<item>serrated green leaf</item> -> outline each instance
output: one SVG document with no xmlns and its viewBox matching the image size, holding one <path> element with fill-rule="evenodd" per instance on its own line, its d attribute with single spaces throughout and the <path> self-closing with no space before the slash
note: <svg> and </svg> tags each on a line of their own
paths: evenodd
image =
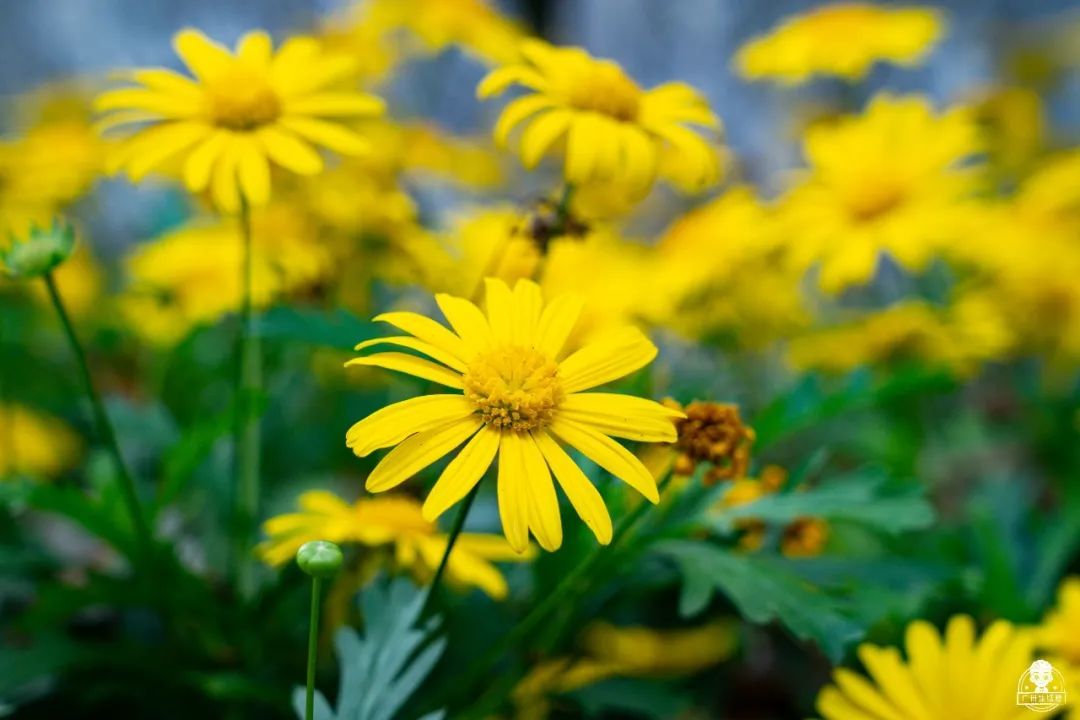
<svg viewBox="0 0 1080 720">
<path fill-rule="evenodd" d="M 321 693 L 316 693 L 315 720 L 392 720 L 431 672 L 446 649 L 446 639 L 439 637 L 440 623 L 438 618 L 420 621 L 424 595 L 406 580 L 397 580 L 385 586 L 377 586 L 361 594 L 359 599 L 366 630 L 364 637 L 348 627 L 340 629 L 335 636 L 335 645 L 341 669 L 337 711 L 333 710 Z M 305 691 L 299 688 L 294 691 L 294 706 L 299 716 L 303 717 Z M 442 713 L 436 712 L 425 717 L 436 720 Z"/>
<path fill-rule="evenodd" d="M 862 636 L 863 628 L 843 612 L 841 606 L 835 602 L 821 589 L 793 575 L 777 563 L 766 558 L 735 553 L 721 547 L 702 542 L 676 540 L 657 544 L 655 551 L 674 560 L 684 579 L 683 595 L 680 601 L 680 612 L 686 616 L 701 612 L 716 591 L 728 597 L 744 618 L 756 623 L 781 622 L 797 637 L 815 642 L 834 661 L 840 660 L 848 646 Z"/>
</svg>

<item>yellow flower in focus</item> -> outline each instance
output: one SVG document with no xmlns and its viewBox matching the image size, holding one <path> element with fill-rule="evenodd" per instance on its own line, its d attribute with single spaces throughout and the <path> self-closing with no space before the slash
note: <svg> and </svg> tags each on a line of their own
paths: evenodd
<svg viewBox="0 0 1080 720">
<path fill-rule="evenodd" d="M 351 505 L 327 491 L 310 491 L 302 494 L 298 501 L 300 512 L 276 516 L 264 522 L 263 529 L 268 538 L 255 551 L 269 565 L 280 566 L 293 560 L 298 549 L 308 541 L 325 540 L 342 545 L 354 544 L 374 548 L 388 547 L 392 549 L 392 561 L 397 568 L 411 572 L 422 584 L 430 581 L 446 549 L 449 537 L 422 517 L 420 504 L 411 498 L 400 496 L 361 498 Z M 504 599 L 508 591 L 507 583 L 493 562 L 518 562 L 530 559 L 534 554 L 522 554 L 512 551 L 502 536 L 464 532 L 458 537 L 448 561 L 445 575 L 451 583 L 460 587 L 476 587 L 494 599 Z"/>
<path fill-rule="evenodd" d="M 350 120 L 381 114 L 384 105 L 378 98 L 350 89 L 347 82 L 354 78 L 355 67 L 351 57 L 326 55 L 314 38 L 294 38 L 286 41 L 275 55 L 269 35 L 258 31 L 245 34 L 233 53 L 190 28 L 175 35 L 174 47 L 194 78 L 166 69 L 142 69 L 130 73 L 136 86 L 104 92 L 95 105 L 104 114 L 102 128 L 136 124 L 145 125 L 120 145 L 109 161 L 113 170 L 124 169 L 132 181 L 138 181 L 150 172 L 172 165 L 178 168 L 188 190 L 197 193 L 209 189 L 218 208 L 229 213 L 239 209 L 241 196 L 253 205 L 265 205 L 271 194 L 270 162 L 297 174 L 312 175 L 322 171 L 323 161 L 313 144 L 346 155 L 357 155 L 368 149 L 367 141 L 346 124 Z"/>
<path fill-rule="evenodd" d="M 874 98 L 862 116 L 850 116 L 808 129 L 803 149 L 809 166 L 805 179 L 785 195 L 779 208 L 782 233 L 789 237 L 794 262 L 803 267 L 820 264 L 819 286 L 828 293 L 836 293 L 850 286 L 864 284 L 873 278 L 882 252 L 910 271 L 921 271 L 935 254 L 970 230 L 975 175 L 959 165 L 979 150 L 977 126 L 964 108 L 935 114 L 926 100 L 918 96 L 899 98 L 885 95 Z"/>
<path fill-rule="evenodd" d="M 485 312 L 468 300 L 439 293 L 435 298 L 452 329 L 424 316 L 408 312 L 388 312 L 376 317 L 407 334 L 362 342 L 358 350 L 385 343 L 422 353 L 432 360 L 400 352 L 382 352 L 353 359 L 347 365 L 375 366 L 400 371 L 461 392 L 426 395 L 390 405 L 355 424 L 347 433 L 347 445 L 361 458 L 381 448 L 395 446 L 376 466 L 366 481 L 370 492 L 388 491 L 466 443 L 444 470 L 423 505 L 423 517 L 432 521 L 470 492 L 498 456 L 498 504 L 504 532 L 512 548 L 521 553 L 528 547 L 530 530 L 544 550 L 556 550 L 562 543 L 562 524 L 552 473 L 578 514 L 604 545 L 612 539 L 612 524 L 602 497 L 563 446 L 575 449 L 655 503 L 660 500 L 656 482 L 639 460 L 612 437 L 647 442 L 674 442 L 674 418 L 682 415 L 650 400 L 618 394 L 585 391 L 623 377 L 649 364 L 658 350 L 637 328 L 614 328 L 571 353 L 566 343 L 581 313 L 581 301 L 573 295 L 562 295 L 545 304 L 538 284 L 520 279 L 512 289 L 502 280 L 487 279 Z"/>
<path fill-rule="evenodd" d="M 495 142 L 505 145 L 513 129 L 525 122 L 518 151 L 526 168 L 534 168 L 544 155 L 564 146 L 564 174 L 567 181 L 579 185 L 594 181 L 621 181 L 640 194 L 650 188 L 665 161 L 673 163 L 681 183 L 705 186 L 716 183 L 721 169 L 717 148 L 685 125 L 719 129 L 719 122 L 700 93 L 684 83 L 669 83 L 643 91 L 614 61 L 595 59 L 582 49 L 554 47 L 534 39 L 521 43 L 522 61 L 493 70 L 478 86 L 477 95 L 483 99 L 500 94 L 514 84 L 530 89 L 531 93 L 506 105 L 494 128 Z"/>
<path fill-rule="evenodd" d="M 1016 703 L 1017 681 L 1033 661 L 1031 636 L 1002 620 L 996 621 L 978 638 L 972 617 L 960 615 L 950 618 L 944 637 L 929 623 L 920 619 L 908 625 L 906 632 L 906 662 L 896 648 L 862 644 L 857 654 L 869 677 L 845 668 L 834 670 L 833 681 L 818 694 L 816 706 L 824 720 L 865 720 L 869 718 L 922 718 L 926 720 L 1020 720 L 1032 717 L 1032 711 Z"/>
<path fill-rule="evenodd" d="M 236 228 L 226 223 L 196 223 L 175 230 L 149 243 L 136 246 L 125 260 L 128 286 L 121 299 L 121 308 L 131 327 L 149 341 L 161 344 L 173 344 L 197 326 L 213 322 L 238 308 L 242 297 L 242 247 L 236 241 Z M 289 208 L 272 205 L 253 215 L 252 300 L 255 307 L 264 307 L 280 296 L 316 283 L 332 269 L 332 257 L 318 243 L 305 223 Z"/>
<path fill-rule="evenodd" d="M 816 75 L 831 75 L 854 81 L 862 80 L 876 62 L 887 62 L 911 67 L 922 61 L 943 34 L 945 23 L 940 13 L 934 9 L 921 7 L 885 7 L 867 3 L 851 2 L 823 6 L 785 20 L 768 34 L 749 41 L 736 53 L 735 64 L 740 74 L 749 79 L 772 79 L 784 85 L 797 85 Z"/>
<path fill-rule="evenodd" d="M 78 462 L 83 448 L 80 438 L 63 422 L 21 405 L 0 405 L 0 480 L 16 473 L 49 479 L 72 467 Z"/>
</svg>

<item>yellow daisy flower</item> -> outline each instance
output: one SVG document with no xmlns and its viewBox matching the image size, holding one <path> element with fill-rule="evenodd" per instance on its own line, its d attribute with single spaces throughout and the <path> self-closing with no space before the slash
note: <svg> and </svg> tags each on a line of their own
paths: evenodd
<svg viewBox="0 0 1080 720">
<path fill-rule="evenodd" d="M 1031 710 L 1016 704 L 1017 681 L 1033 660 L 1031 637 L 1004 621 L 996 621 L 977 639 L 974 620 L 961 614 L 949 621 L 944 637 L 928 622 L 919 619 L 907 626 L 906 637 L 906 663 L 896 648 L 864 644 L 859 647 L 857 655 L 869 674 L 868 678 L 852 670 L 839 668 L 834 671 L 834 683 L 825 687 L 817 698 L 817 709 L 825 720 L 864 720 L 868 718 L 921 718 L 925 720 L 1018 720 L 1031 717 Z"/>
<path fill-rule="evenodd" d="M 675 442 L 674 418 L 682 415 L 651 400 L 589 390 L 645 367 L 658 350 L 638 329 L 627 327 L 611 330 L 571 353 L 566 346 L 581 311 L 581 302 L 573 295 L 561 295 L 545 305 L 538 284 L 520 279 L 513 289 L 499 279 L 486 280 L 486 313 L 469 301 L 441 293 L 435 297 L 451 328 L 413 312 L 390 312 L 376 317 L 408 334 L 361 342 L 357 350 L 385 343 L 421 352 L 432 360 L 398 352 L 385 352 L 353 359 L 347 365 L 377 366 L 406 373 L 462 392 L 421 396 L 391 405 L 358 422 L 347 433 L 347 444 L 361 458 L 381 448 L 396 446 L 376 466 L 366 481 L 369 492 L 380 492 L 391 489 L 466 443 L 441 475 L 423 505 L 423 516 L 432 521 L 470 492 L 498 455 L 498 505 L 505 536 L 517 552 L 527 549 L 530 530 L 545 550 L 556 550 L 562 543 L 562 526 L 552 473 L 576 511 L 603 544 L 610 542 L 613 527 L 602 497 L 563 446 L 572 447 L 655 503 L 659 501 L 658 485 L 644 465 L 612 437 L 648 442 Z"/>
<path fill-rule="evenodd" d="M 819 284 L 826 292 L 835 293 L 853 285 L 864 284 L 874 277 L 880 253 L 885 252 L 906 269 L 918 271 L 949 242 L 965 235 L 971 215 L 975 176 L 958 165 L 978 151 L 978 127 L 965 109 L 955 109 L 936 115 L 924 97 L 894 97 L 886 95 L 873 99 L 864 114 L 812 127 L 804 139 L 804 154 L 810 166 L 804 181 L 791 190 L 780 205 L 778 219 L 784 234 L 790 239 L 792 258 L 801 268 L 820 262 Z"/>
<path fill-rule="evenodd" d="M 16 473 L 45 478 L 51 478 L 77 464 L 82 451 L 82 441 L 65 423 L 24 406 L 9 404 L 0 406 L 0 478 Z"/>
<path fill-rule="evenodd" d="M 150 242 L 136 246 L 125 260 L 128 287 L 121 298 L 121 309 L 133 330 L 151 342 L 168 345 L 180 339 L 194 327 L 213 322 L 233 311 L 240 304 L 243 291 L 242 273 L 243 249 L 235 240 L 235 228 L 224 222 L 195 222 L 172 231 Z M 303 218 L 292 209 L 275 203 L 253 214 L 252 300 L 254 307 L 265 307 L 280 295 L 312 285 L 326 276 L 333 268 L 332 256 L 317 240 Z"/>
<path fill-rule="evenodd" d="M 527 40 L 521 44 L 522 61 L 493 70 L 477 87 L 478 98 L 487 98 L 500 94 L 513 85 L 521 85 L 533 92 L 508 104 L 493 129 L 496 142 L 504 145 L 514 128 L 527 121 L 527 127 L 522 131 L 519 152 L 524 165 L 531 169 L 565 137 L 564 173 L 567 181 L 577 184 L 618 179 L 643 192 L 652 185 L 667 156 L 677 156 L 679 161 L 671 163 L 684 183 L 691 177 L 698 187 L 716 183 L 721 168 L 718 152 L 707 140 L 685 126 L 689 124 L 717 130 L 720 123 L 698 91 L 683 83 L 669 83 L 644 91 L 613 61 L 595 59 L 582 49 L 554 47 L 537 40 Z"/>
<path fill-rule="evenodd" d="M 749 79 L 773 79 L 785 85 L 800 84 L 815 75 L 830 75 L 852 80 L 862 80 L 876 62 L 882 61 L 907 66 L 917 65 L 928 53 L 944 32 L 945 21 L 937 10 L 920 7 L 884 7 L 867 3 L 838 3 L 813 9 L 806 13 L 786 20 L 774 30 L 745 44 L 736 54 L 735 63 L 740 74 Z"/>
<path fill-rule="evenodd" d="M 1053 665 L 1060 670 L 1069 686 L 1067 696 L 1070 701 L 1070 718 L 1080 718 L 1077 699 L 1080 695 L 1080 576 L 1071 576 L 1064 579 L 1059 586 L 1056 605 L 1045 616 L 1036 630 L 1036 643 L 1040 651 L 1045 652 Z"/>
<path fill-rule="evenodd" d="M 195 193 L 209 189 L 218 208 L 231 213 L 238 209 L 241 195 L 254 206 L 266 203 L 270 196 L 270 162 L 301 175 L 314 175 L 323 169 L 323 161 L 313 144 L 350 156 L 364 152 L 368 143 L 343 122 L 347 119 L 376 115 L 384 110 L 381 99 L 348 88 L 355 68 L 351 57 L 327 55 L 312 38 L 290 38 L 275 55 L 269 35 L 260 31 L 246 33 L 232 53 L 195 30 L 187 29 L 174 36 L 174 47 L 194 77 L 161 68 L 135 70 L 131 76 L 136 85 L 103 93 L 95 105 L 104 114 L 103 128 L 139 123 L 147 125 L 125 141 L 110 160 L 113 170 L 124 169 L 134 182 L 150 172 L 176 162 L 187 188 Z"/>
<path fill-rule="evenodd" d="M 391 546 L 395 565 L 412 573 L 421 582 L 430 582 L 447 547 L 448 535 L 439 532 L 435 524 L 422 517 L 420 504 L 411 498 L 401 496 L 358 499 L 352 506 L 327 491 L 310 491 L 301 495 L 298 502 L 301 512 L 280 515 L 265 521 L 263 528 L 268 538 L 255 550 L 266 563 L 277 566 L 290 562 L 303 544 L 313 540 L 327 540 L 341 545 L 356 544 L 374 548 Z M 476 587 L 494 599 L 504 599 L 509 591 L 506 581 L 493 562 L 518 562 L 531 559 L 536 553 L 523 554 L 512 551 L 502 536 L 465 532 L 458 537 L 448 560 L 446 576 L 451 583 L 463 587 Z"/>
</svg>

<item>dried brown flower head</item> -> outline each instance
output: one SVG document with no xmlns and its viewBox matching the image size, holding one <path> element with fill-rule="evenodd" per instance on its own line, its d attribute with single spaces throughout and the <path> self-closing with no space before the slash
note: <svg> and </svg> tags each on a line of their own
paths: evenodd
<svg viewBox="0 0 1080 720">
<path fill-rule="evenodd" d="M 744 477 L 748 470 L 751 448 L 755 438 L 754 430 L 743 423 L 737 406 L 733 404 L 695 401 L 681 409 L 688 417 L 676 422 L 678 440 L 675 446 L 679 454 L 675 462 L 674 471 L 678 474 L 691 475 L 700 462 L 712 465 L 703 478 L 707 484 Z M 672 405 L 678 406 L 674 401 L 666 401 Z"/>
</svg>

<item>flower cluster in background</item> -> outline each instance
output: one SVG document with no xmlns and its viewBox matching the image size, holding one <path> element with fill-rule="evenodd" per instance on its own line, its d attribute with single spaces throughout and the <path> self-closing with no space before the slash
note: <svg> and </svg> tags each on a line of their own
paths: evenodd
<svg viewBox="0 0 1080 720">
<path fill-rule="evenodd" d="M 54 82 L 5 101 L 0 169 L 0 559 L 11 575 L 0 584 L 0 658 L 22 669 L 0 679 L 0 702 L 29 717 L 173 717 L 166 705 L 227 717 L 290 717 L 289 687 L 301 683 L 305 595 L 290 561 L 313 540 L 342 546 L 342 571 L 326 581 L 318 686 L 343 688 L 335 711 L 323 696 L 315 718 L 614 717 L 1021 718 L 1016 679 L 1041 658 L 1063 674 L 1071 704 L 1080 701 L 1080 165 L 1074 132 L 1046 110 L 1053 96 L 1075 94 L 1075 11 L 997 72 L 998 82 L 942 97 L 919 87 L 917 71 L 965 20 L 941 7 L 822 2 L 749 35 L 723 68 L 777 101 L 792 161 L 778 171 L 725 136 L 726 101 L 679 77 L 646 84 L 615 58 L 557 42 L 485 0 L 364 0 L 288 35 L 251 29 L 230 45 L 196 28 L 177 28 L 171 67 L 139 67 Z M 476 83 L 451 89 L 485 124 L 469 129 L 414 112 L 415 72 L 438 78 L 446 56 L 475 70 Z M 103 238 L 104 216 L 138 214 L 145 238 Z M 386 677 L 371 677 L 369 658 L 385 661 Z M 421 593 L 406 603 L 394 578 Z M 369 699 L 352 708 L 346 686 Z"/>
</svg>

